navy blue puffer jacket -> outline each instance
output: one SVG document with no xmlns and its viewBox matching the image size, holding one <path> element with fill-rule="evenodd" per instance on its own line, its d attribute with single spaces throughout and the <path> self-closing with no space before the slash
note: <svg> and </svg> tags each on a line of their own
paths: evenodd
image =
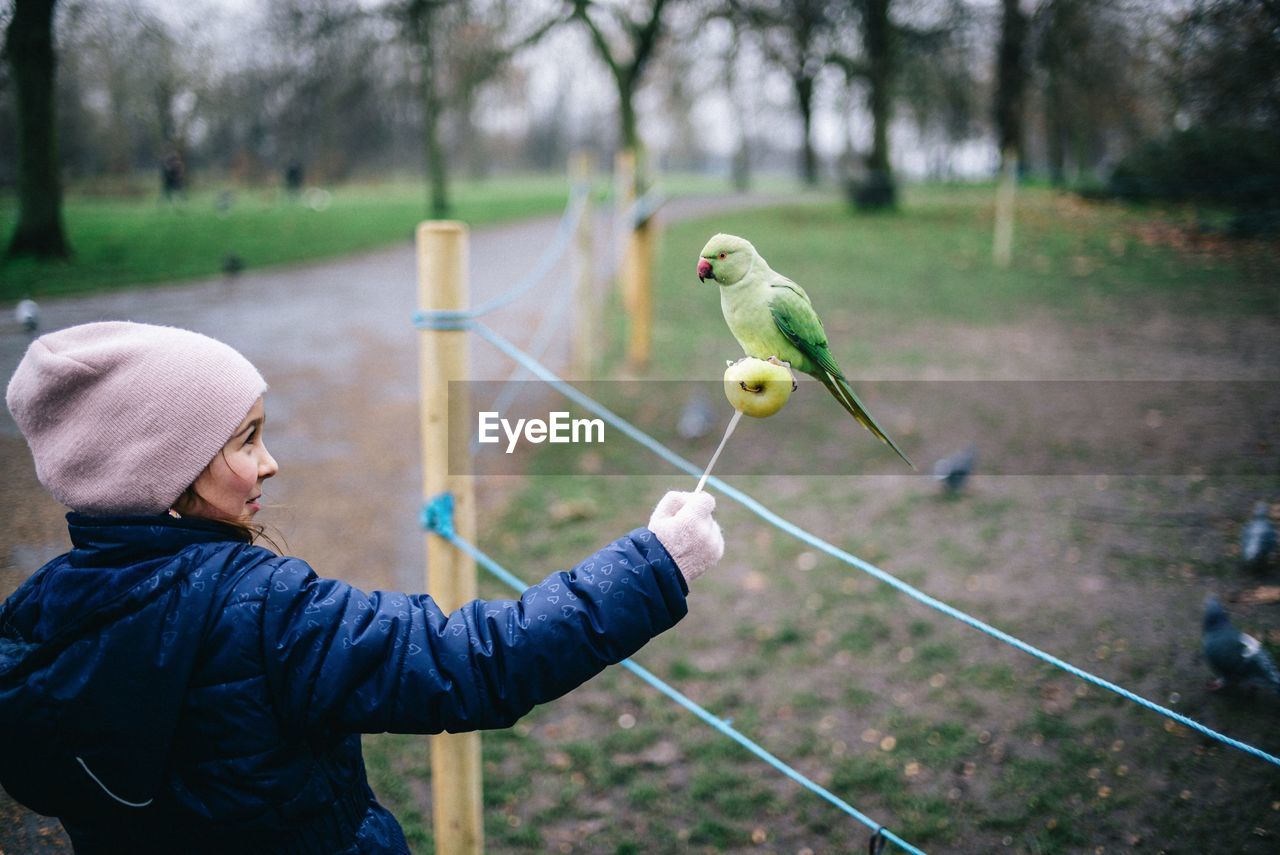
<svg viewBox="0 0 1280 855">
<path fill-rule="evenodd" d="M 508 727 L 537 704 L 555 699 L 633 652 L 685 615 L 687 586 L 669 554 L 650 531 L 637 528 L 569 571 L 554 573 L 515 601 L 476 601 L 447 616 L 426 595 L 360 591 L 343 582 L 319 578 L 306 563 L 244 543 L 235 529 L 207 521 L 161 517 L 102 519 L 68 515 L 73 550 L 40 569 L 0 607 L 0 783 L 18 802 L 63 821 L 79 853 L 112 852 L 361 853 L 408 852 L 398 824 L 375 800 L 366 782 L 358 734 L 368 732 L 437 733 Z"/>
</svg>

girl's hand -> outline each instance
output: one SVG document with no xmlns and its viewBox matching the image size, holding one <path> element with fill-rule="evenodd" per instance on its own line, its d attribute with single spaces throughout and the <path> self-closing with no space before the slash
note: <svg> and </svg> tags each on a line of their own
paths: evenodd
<svg viewBox="0 0 1280 855">
<path fill-rule="evenodd" d="M 695 493 L 670 491 L 659 501 L 647 526 L 672 556 L 686 581 L 690 583 L 719 561 L 724 551 L 724 539 L 720 528 L 712 516 L 715 506 L 715 498 L 706 492 Z"/>
</svg>

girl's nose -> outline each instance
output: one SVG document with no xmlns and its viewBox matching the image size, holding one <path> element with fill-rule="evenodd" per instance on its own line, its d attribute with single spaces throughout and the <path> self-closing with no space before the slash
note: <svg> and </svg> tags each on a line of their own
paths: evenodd
<svg viewBox="0 0 1280 855">
<path fill-rule="evenodd" d="M 277 463 L 263 444 L 262 449 L 262 458 L 259 465 L 259 478 L 264 479 L 269 478 L 273 476 L 277 473 L 279 468 Z"/>
</svg>

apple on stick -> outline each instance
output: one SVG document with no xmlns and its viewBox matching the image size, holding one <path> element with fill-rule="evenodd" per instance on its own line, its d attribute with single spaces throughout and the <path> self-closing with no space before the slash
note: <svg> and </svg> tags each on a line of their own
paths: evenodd
<svg viewBox="0 0 1280 855">
<path fill-rule="evenodd" d="M 750 357 L 745 357 L 728 365 L 724 374 L 724 386 L 726 397 L 733 408 L 751 417 L 762 418 L 770 416 L 782 409 L 797 385 L 789 366 L 774 358 L 768 361 Z"/>
<path fill-rule="evenodd" d="M 782 409 L 797 386 L 789 365 L 772 356 L 768 361 L 750 357 L 745 357 L 729 364 L 724 374 L 724 391 L 735 412 L 720 443 L 698 483 L 694 493 L 701 492 L 712 468 L 743 414 L 757 418 L 763 418 L 773 415 Z"/>
</svg>

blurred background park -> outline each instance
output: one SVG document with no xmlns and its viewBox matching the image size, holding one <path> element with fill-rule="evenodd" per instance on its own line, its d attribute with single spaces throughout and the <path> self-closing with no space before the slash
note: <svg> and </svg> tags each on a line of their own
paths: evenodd
<svg viewBox="0 0 1280 855">
<path fill-rule="evenodd" d="M 1209 691 L 1199 627 L 1205 594 L 1218 593 L 1239 627 L 1280 651 L 1280 563 L 1244 560 L 1241 536 L 1259 502 L 1268 525 L 1280 517 L 1280 395 L 1280 7 L 1267 0 L 316 0 L 5 0 L 0 94 L 0 367 L 8 377 L 33 333 L 81 321 L 121 317 L 200 328 L 243 349 L 271 381 L 273 452 L 283 465 L 267 514 L 291 552 L 363 587 L 422 588 L 413 229 L 423 219 L 453 217 L 471 225 L 474 299 L 503 292 L 555 244 L 575 162 L 592 204 L 591 301 L 567 301 L 555 275 L 497 327 L 527 349 L 547 330 L 545 358 L 562 376 L 595 382 L 608 402 L 689 460 L 706 462 L 728 417 L 718 373 L 739 351 L 693 265 L 711 233 L 740 233 L 813 297 L 841 366 L 922 472 L 910 475 L 807 382 L 777 417 L 743 425 L 725 452 L 724 477 L 795 523 L 937 598 L 1158 703 L 1274 754 L 1280 698 L 1266 690 Z M 1280 844 L 1280 777 L 1275 768 L 987 638 L 781 532 L 721 497 L 727 556 L 690 596 L 691 618 L 643 650 L 637 661 L 914 845 L 937 852 L 1274 852 Z M 485 838 L 492 852 L 835 852 L 866 847 L 867 830 L 617 669 L 483 741 Z M 643 522 L 664 490 L 694 482 L 640 449 L 609 456 L 546 446 L 476 477 L 480 547 L 531 582 Z M 0 596 L 67 545 L 61 509 L 42 490 L 8 413 L 0 419 Z M 415 852 L 436 851 L 425 739 L 382 734 L 365 740 L 373 786 L 404 824 Z M 648 359 L 628 349 L 634 321 L 616 280 L 638 200 L 649 217 L 653 316 Z M 0 852 L 66 849 L 58 827 L 0 800 Z M 932 463 L 970 448 L 976 453 L 960 488 L 933 480 Z M 473 341 L 474 379 L 502 381 L 511 367 Z M 1112 390 L 1100 400 L 1046 393 L 1065 380 Z M 587 364 L 569 353 L 586 312 L 595 331 Z M 523 382 L 520 406 L 544 411 L 557 396 Z M 1181 418 L 1191 395 L 1210 399 L 1195 432 Z M 1114 434 L 1098 404 L 1131 418 Z M 482 595 L 511 596 L 486 577 Z"/>
</svg>

